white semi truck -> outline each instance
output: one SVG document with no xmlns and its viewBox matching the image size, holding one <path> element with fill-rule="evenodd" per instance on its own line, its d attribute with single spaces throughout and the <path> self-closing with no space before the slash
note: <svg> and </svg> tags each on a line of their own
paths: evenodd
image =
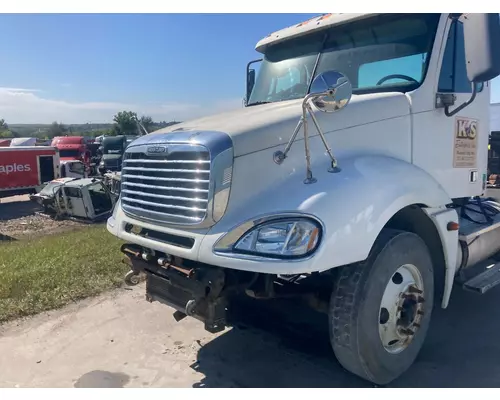
<svg viewBox="0 0 500 400">
<path fill-rule="evenodd" d="M 500 204 L 485 197 L 489 127 L 490 81 L 500 74 L 500 30 L 498 14 L 327 14 L 271 34 L 257 43 L 256 50 L 263 54 L 258 74 L 247 68 L 247 97 L 243 109 L 183 123 L 145 135 L 129 145 L 124 156 L 121 195 L 106 228 L 127 243 L 121 246 L 131 266 L 131 274 L 145 273 L 147 301 L 160 301 L 174 308 L 177 320 L 189 315 L 204 322 L 206 330 L 217 332 L 231 325 L 232 298 L 241 294 L 261 299 L 298 295 L 328 313 L 331 343 L 336 356 L 345 369 L 379 385 L 391 382 L 411 366 L 425 341 L 434 305 L 447 308 L 453 288 L 459 286 L 481 294 L 500 283 L 500 264 L 494 260 L 500 249 Z"/>
</svg>

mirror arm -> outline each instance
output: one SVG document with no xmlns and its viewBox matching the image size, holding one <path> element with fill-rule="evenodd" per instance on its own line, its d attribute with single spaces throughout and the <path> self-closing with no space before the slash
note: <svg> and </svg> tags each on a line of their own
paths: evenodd
<svg viewBox="0 0 500 400">
<path fill-rule="evenodd" d="M 470 99 L 465 102 L 453 110 L 451 112 L 448 105 L 444 107 L 444 112 L 447 117 L 450 117 L 456 114 L 472 103 L 475 99 L 477 94 L 477 87 L 476 83 L 472 83 L 472 93 Z"/>
<path fill-rule="evenodd" d="M 317 94 L 307 94 L 302 103 L 302 114 L 300 119 L 296 127 L 285 148 L 284 151 L 276 151 L 273 156 L 274 162 L 278 164 L 278 165 L 282 163 L 287 157 L 288 153 L 290 150 L 292 145 L 295 140 L 298 133 L 304 124 L 306 119 L 306 115 L 305 111 L 307 106 L 306 105 L 310 99 L 319 95 L 324 95 L 329 92 Z"/>
<path fill-rule="evenodd" d="M 310 184 L 318 181 L 312 176 L 311 164 L 310 159 L 309 136 L 307 121 L 307 113 L 309 110 L 308 104 L 307 102 L 312 95 L 307 95 L 302 104 L 302 114 L 304 133 L 304 146 L 306 162 L 306 178 L 304 181 L 305 184 Z"/>
<path fill-rule="evenodd" d="M 303 183 L 308 184 L 317 182 L 316 178 L 314 178 L 312 174 L 310 158 L 309 137 L 307 122 L 307 114 L 308 112 L 327 152 L 331 160 L 331 166 L 328 170 L 328 172 L 335 173 L 342 171 L 338 166 L 338 162 L 334 156 L 331 149 L 326 140 L 326 138 L 309 103 L 312 98 L 323 96 L 333 96 L 336 90 L 335 88 L 321 93 L 308 94 L 304 99 L 302 103 L 302 115 L 297 125 L 284 150 L 285 151 L 276 151 L 273 156 L 274 162 L 279 165 L 285 160 L 298 133 L 303 126 L 304 130 L 304 145 L 306 160 L 306 178 Z"/>
<path fill-rule="evenodd" d="M 326 138 L 320 127 L 315 115 L 314 114 L 312 109 L 308 103 L 307 107 L 312 120 L 319 134 L 322 141 L 331 160 L 331 166 L 328 170 L 328 172 L 334 173 L 339 172 L 342 170 L 338 167 L 338 163 L 332 152 L 332 151 L 326 140 Z"/>
</svg>

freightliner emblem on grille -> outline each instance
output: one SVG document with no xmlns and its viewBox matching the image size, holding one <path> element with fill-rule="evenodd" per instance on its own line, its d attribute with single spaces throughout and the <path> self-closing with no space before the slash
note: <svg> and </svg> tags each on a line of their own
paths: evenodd
<svg viewBox="0 0 500 400">
<path fill-rule="evenodd" d="M 154 154 L 164 154 L 168 153 L 168 148 L 164 146 L 152 146 L 147 148 L 147 153 Z"/>
</svg>

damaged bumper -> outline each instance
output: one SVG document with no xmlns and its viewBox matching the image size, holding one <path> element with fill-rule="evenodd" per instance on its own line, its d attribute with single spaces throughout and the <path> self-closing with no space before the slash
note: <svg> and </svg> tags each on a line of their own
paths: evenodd
<svg viewBox="0 0 500 400">
<path fill-rule="evenodd" d="M 191 265 L 186 265 L 187 261 L 174 257 L 157 254 L 145 254 L 141 252 L 141 248 L 133 245 L 123 245 L 121 250 L 126 256 L 126 262 L 135 274 L 144 273 L 146 277 L 146 299 L 151 302 L 157 301 L 176 309 L 174 316 L 178 321 L 189 316 L 204 322 L 206 330 L 212 333 L 220 332 L 230 325 L 227 316 L 228 297 L 231 290 L 238 286 L 231 283 L 226 271 L 222 268 L 191 262 Z"/>
</svg>

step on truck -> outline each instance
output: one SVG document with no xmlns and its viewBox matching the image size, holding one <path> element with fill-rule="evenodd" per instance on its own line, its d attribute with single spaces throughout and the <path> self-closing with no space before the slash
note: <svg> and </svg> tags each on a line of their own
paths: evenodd
<svg viewBox="0 0 500 400">
<path fill-rule="evenodd" d="M 124 154 L 119 201 L 107 223 L 107 230 L 125 241 L 122 249 L 131 268 L 126 281 L 136 283 L 138 272 L 146 275 L 146 300 L 162 302 L 174 308 L 176 320 L 190 316 L 202 321 L 209 332 L 218 332 L 231 325 L 230 316 L 234 297 L 242 295 L 263 299 L 295 295 L 328 314 L 330 343 L 342 367 L 375 384 L 388 384 L 410 368 L 424 344 L 435 306 L 447 308 L 452 291 L 458 287 L 481 294 L 500 283 L 500 203 L 485 197 L 491 80 L 500 74 L 500 31 L 498 14 L 332 14 L 318 17 L 266 36 L 255 46 L 263 59 L 247 68 L 247 96 L 242 109 L 190 121 L 148 134 L 131 143 Z"/>
</svg>

